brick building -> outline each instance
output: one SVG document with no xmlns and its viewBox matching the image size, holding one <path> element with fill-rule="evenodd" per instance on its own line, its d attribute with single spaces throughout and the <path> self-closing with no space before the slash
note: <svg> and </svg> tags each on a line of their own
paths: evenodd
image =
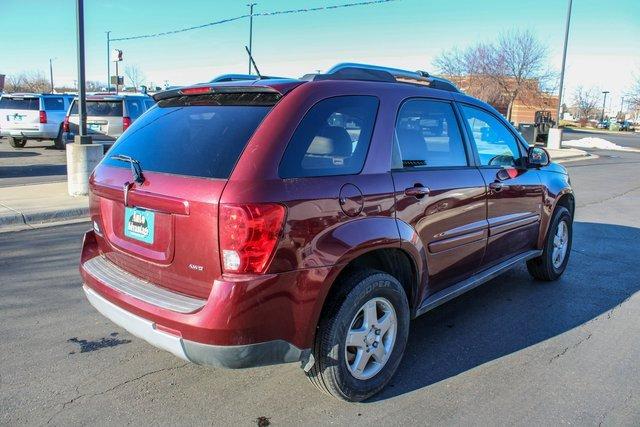
<svg viewBox="0 0 640 427">
<path fill-rule="evenodd" d="M 540 87 L 538 80 L 533 79 L 528 81 L 515 100 L 512 105 L 511 120 L 514 124 L 525 123 L 534 123 L 535 119 L 535 113 L 538 111 L 550 111 L 553 122 L 557 121 L 558 96 L 544 91 Z M 508 112 L 509 102 L 505 93 L 489 77 L 481 75 L 472 75 L 474 76 L 450 77 L 445 77 L 454 82 L 465 93 L 483 100 L 490 104 L 506 117 Z"/>
</svg>

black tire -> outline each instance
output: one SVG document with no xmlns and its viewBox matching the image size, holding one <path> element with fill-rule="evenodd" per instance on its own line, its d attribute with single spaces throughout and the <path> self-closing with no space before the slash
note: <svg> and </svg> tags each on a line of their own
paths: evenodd
<svg viewBox="0 0 640 427">
<path fill-rule="evenodd" d="M 409 330 L 410 312 L 406 294 L 401 284 L 391 275 L 376 270 L 368 269 L 358 271 L 336 284 L 341 292 L 328 301 L 319 324 L 313 349 L 314 365 L 306 374 L 309 379 L 316 387 L 332 396 L 345 401 L 361 401 L 379 392 L 391 379 L 398 367 L 405 349 Z M 363 306 L 374 298 L 390 303 L 393 307 L 396 318 L 396 336 L 387 359 L 379 372 L 367 379 L 358 379 L 352 374 L 347 366 L 346 343 L 347 332 Z"/>
<path fill-rule="evenodd" d="M 553 215 L 547 234 L 544 245 L 543 252 L 540 256 L 532 259 L 527 262 L 527 268 L 530 274 L 536 279 L 544 281 L 555 281 L 562 275 L 567 266 L 571 251 L 572 241 L 572 231 L 573 219 L 568 209 L 564 207 L 557 207 Z M 561 222 L 565 222 L 568 233 L 568 239 L 566 242 L 566 251 L 562 263 L 556 266 L 553 261 L 554 239 Z"/>
<path fill-rule="evenodd" d="M 58 134 L 54 140 L 54 147 L 57 149 L 65 149 L 65 144 L 63 138 L 63 136 L 62 125 L 59 130 Z"/>
<path fill-rule="evenodd" d="M 9 143 L 11 147 L 16 148 L 23 148 L 26 144 L 26 139 L 21 139 L 10 137 L 9 139 Z"/>
</svg>

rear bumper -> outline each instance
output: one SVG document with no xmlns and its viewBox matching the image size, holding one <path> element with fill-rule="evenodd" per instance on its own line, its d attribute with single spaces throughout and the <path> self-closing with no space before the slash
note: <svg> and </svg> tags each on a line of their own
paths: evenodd
<svg viewBox="0 0 640 427">
<path fill-rule="evenodd" d="M 55 139 L 58 135 L 58 129 L 51 128 L 51 129 L 44 128 L 42 129 L 19 129 L 3 128 L 0 132 L 0 136 L 3 137 L 26 138 L 27 139 Z"/>
<path fill-rule="evenodd" d="M 89 132 L 88 135 L 91 136 L 92 140 L 97 141 L 111 142 L 115 142 L 119 136 L 114 136 L 98 133 Z M 73 142 L 76 133 L 72 132 L 64 132 L 62 138 L 67 142 Z"/>
<path fill-rule="evenodd" d="M 133 314 L 112 303 L 84 284 L 83 289 L 89 302 L 103 315 L 132 334 L 163 350 L 167 351 L 184 360 L 198 364 L 235 369 L 301 361 L 309 354 L 304 351 L 283 340 L 277 340 L 254 344 L 230 346 L 224 346 L 200 343 L 184 339 L 158 329 L 155 323 Z"/>
<path fill-rule="evenodd" d="M 208 299 L 178 298 L 174 292 L 143 281 L 112 264 L 108 272 L 104 262 L 96 262 L 98 257 L 109 259 L 109 244 L 94 232 L 90 231 L 85 234 L 80 265 L 80 271 L 84 284 L 84 291 L 92 305 L 104 315 L 134 335 L 185 360 L 200 364 L 232 368 L 241 368 L 307 360 L 310 351 L 323 300 L 333 267 L 326 267 L 260 276 L 221 277 L 214 282 Z"/>
</svg>

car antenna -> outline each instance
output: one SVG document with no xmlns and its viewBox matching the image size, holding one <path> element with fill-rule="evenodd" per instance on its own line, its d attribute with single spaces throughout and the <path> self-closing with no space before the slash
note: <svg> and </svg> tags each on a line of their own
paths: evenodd
<svg viewBox="0 0 640 427">
<path fill-rule="evenodd" d="M 251 62 L 256 71 L 257 76 L 258 74 L 259 79 L 261 79 L 263 78 L 259 71 L 259 70 L 252 56 L 251 52 L 247 46 L 245 44 L 245 48 Z"/>
</svg>

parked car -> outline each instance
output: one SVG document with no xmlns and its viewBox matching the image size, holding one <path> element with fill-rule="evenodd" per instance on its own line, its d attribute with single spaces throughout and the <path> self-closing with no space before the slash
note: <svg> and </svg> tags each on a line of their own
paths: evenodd
<svg viewBox="0 0 640 427">
<path fill-rule="evenodd" d="M 185 360 L 204 365 L 239 368 L 298 361 L 313 384 L 341 400 L 360 401 L 383 389 L 398 368 L 407 343 L 410 320 L 524 262 L 535 279 L 550 281 L 560 278 L 569 260 L 575 202 L 566 169 L 551 162 L 544 148 L 529 147 L 516 131 L 492 106 L 459 92 L 452 83 L 418 72 L 342 63 L 325 74 L 309 76 L 304 80 L 270 80 L 206 84 L 156 94 L 157 105 L 124 133 L 90 177 L 90 212 L 93 228 L 85 234 L 80 263 L 86 297 L 98 311 L 133 334 Z"/>
<path fill-rule="evenodd" d="M 633 131 L 635 130 L 634 126 L 632 122 L 628 120 L 622 120 L 618 121 L 620 131 Z"/>
<path fill-rule="evenodd" d="M 53 140 L 56 147 L 63 148 L 62 135 L 62 125 L 65 114 L 74 97 L 73 95 L 59 94 L 27 93 L 16 93 L 12 94 L 3 94 L 0 98 L 0 136 L 9 138 L 10 145 L 15 148 L 25 147 L 27 140 Z"/>
<path fill-rule="evenodd" d="M 92 139 L 98 141 L 114 141 L 140 116 L 155 103 L 151 97 L 143 94 L 95 94 L 87 97 L 86 107 L 87 113 L 87 130 Z M 72 142 L 73 138 L 79 132 L 78 127 L 79 120 L 78 115 L 78 104 L 76 99 L 71 105 L 63 124 L 65 142 Z"/>
</svg>

